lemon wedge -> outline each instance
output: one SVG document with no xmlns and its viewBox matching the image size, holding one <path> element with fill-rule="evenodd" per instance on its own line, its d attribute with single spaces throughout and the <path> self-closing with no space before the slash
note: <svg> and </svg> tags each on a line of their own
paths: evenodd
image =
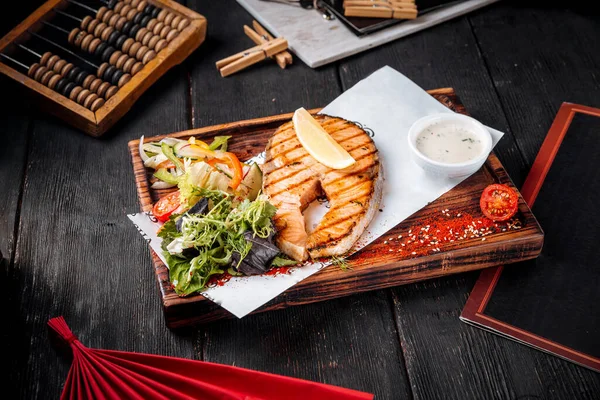
<svg viewBox="0 0 600 400">
<path fill-rule="evenodd" d="M 310 155 L 314 157 L 319 162 L 330 168 L 337 169 L 343 169 L 348 167 L 356 162 L 352 156 L 338 143 L 323 128 L 304 108 L 298 108 L 295 112 L 292 120 L 296 134 L 300 142 Z"/>
</svg>

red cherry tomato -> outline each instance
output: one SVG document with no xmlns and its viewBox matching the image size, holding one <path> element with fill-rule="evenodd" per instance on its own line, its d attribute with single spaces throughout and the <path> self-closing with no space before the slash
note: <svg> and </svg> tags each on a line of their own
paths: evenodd
<svg viewBox="0 0 600 400">
<path fill-rule="evenodd" d="M 180 205 L 180 192 L 176 191 L 167 195 L 163 197 L 154 205 L 153 210 L 153 214 L 159 221 L 164 222 L 168 220 L 170 216 Z"/>
<path fill-rule="evenodd" d="M 518 206 L 518 194 L 511 188 L 502 184 L 492 184 L 485 188 L 480 199 L 480 206 L 483 213 L 486 217 L 494 221 L 505 221 L 513 217 L 516 213 Z"/>
</svg>

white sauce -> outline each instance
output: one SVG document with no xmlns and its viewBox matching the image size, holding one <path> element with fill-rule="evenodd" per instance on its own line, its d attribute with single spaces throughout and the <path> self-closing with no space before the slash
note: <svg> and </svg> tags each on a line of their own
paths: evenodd
<svg viewBox="0 0 600 400">
<path fill-rule="evenodd" d="M 432 125 L 419 134 L 416 139 L 416 149 L 428 158 L 438 162 L 447 163 L 460 163 L 469 161 L 475 159 L 482 153 L 483 145 L 478 137 L 470 131 L 456 124 L 445 122 Z"/>
</svg>

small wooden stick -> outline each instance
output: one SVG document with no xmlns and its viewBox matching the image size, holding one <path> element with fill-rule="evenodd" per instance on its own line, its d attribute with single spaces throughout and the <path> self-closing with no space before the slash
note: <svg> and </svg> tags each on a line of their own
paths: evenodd
<svg viewBox="0 0 600 400">
<path fill-rule="evenodd" d="M 383 18 L 406 19 L 415 19 L 418 13 L 416 9 L 398 9 L 382 7 L 364 6 L 366 7 L 349 7 L 345 8 L 344 13 L 345 16 L 367 17 L 376 18 Z"/>
<path fill-rule="evenodd" d="M 415 2 L 410 0 L 346 0 L 342 3 L 344 8 L 348 7 L 363 6 L 389 6 L 395 8 L 416 8 Z"/>
<path fill-rule="evenodd" d="M 252 41 L 258 45 L 263 44 L 269 41 L 246 25 L 244 25 L 244 32 Z M 271 58 L 274 58 L 281 69 L 285 69 L 287 65 L 286 57 L 281 53 L 276 54 Z"/>
<path fill-rule="evenodd" d="M 239 71 L 264 59 L 270 57 L 287 49 L 287 42 L 284 38 L 279 38 L 251 48 L 216 62 L 216 66 L 219 70 L 222 77 L 225 77 Z"/>
<path fill-rule="evenodd" d="M 269 40 L 274 40 L 274 37 L 263 27 L 255 20 L 254 19 L 252 24 L 255 31 L 260 35 L 267 38 Z M 292 55 L 287 51 L 285 51 L 280 54 L 283 54 L 286 59 L 287 64 L 292 64 Z"/>
</svg>

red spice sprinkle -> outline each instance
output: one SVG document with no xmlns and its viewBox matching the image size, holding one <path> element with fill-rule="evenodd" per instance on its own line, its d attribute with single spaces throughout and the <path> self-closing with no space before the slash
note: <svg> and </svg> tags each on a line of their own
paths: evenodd
<svg viewBox="0 0 600 400">
<path fill-rule="evenodd" d="M 396 241 L 388 243 L 386 247 L 388 251 L 392 251 L 391 247 L 395 247 L 396 252 L 402 252 L 407 257 L 414 258 L 424 255 L 442 252 L 444 247 L 454 246 L 454 242 L 470 239 L 486 240 L 485 236 L 496 233 L 520 229 L 522 225 L 521 221 L 517 219 L 504 222 L 495 222 L 487 218 L 483 219 L 479 216 L 475 217 L 465 212 L 451 214 L 446 210 L 442 210 L 442 217 L 436 216 L 430 217 L 422 226 L 411 226 L 406 237 L 402 240 L 403 235 L 398 235 Z M 436 232 L 435 236 L 427 233 L 430 229 Z"/>
</svg>

